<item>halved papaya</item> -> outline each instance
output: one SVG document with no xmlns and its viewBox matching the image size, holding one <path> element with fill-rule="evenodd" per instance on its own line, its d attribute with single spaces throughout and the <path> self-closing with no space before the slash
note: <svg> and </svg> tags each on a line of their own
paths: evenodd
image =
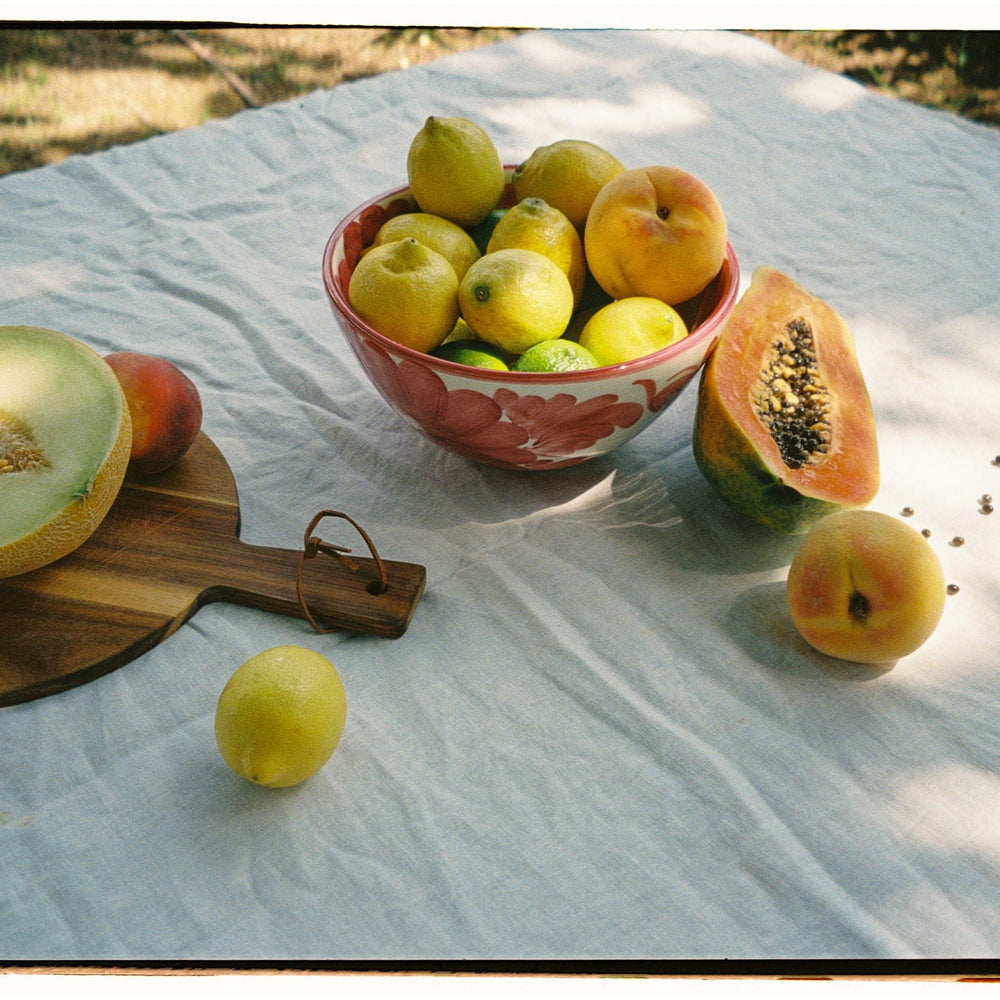
<svg viewBox="0 0 1000 1000">
<path fill-rule="evenodd" d="M 739 513 L 782 533 L 803 534 L 821 517 L 836 510 L 866 507 L 879 488 L 879 463 L 874 415 L 849 328 L 835 310 L 774 268 L 762 266 L 755 270 L 749 287 L 734 308 L 700 379 L 692 449 L 699 468 L 725 502 Z"/>
</svg>

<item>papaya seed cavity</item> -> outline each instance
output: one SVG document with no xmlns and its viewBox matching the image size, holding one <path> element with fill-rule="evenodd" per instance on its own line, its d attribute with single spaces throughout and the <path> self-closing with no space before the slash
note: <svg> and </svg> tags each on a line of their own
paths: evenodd
<svg viewBox="0 0 1000 1000">
<path fill-rule="evenodd" d="M 804 319 L 798 318 L 788 323 L 780 335 L 765 353 L 757 381 L 751 390 L 751 401 L 757 415 L 775 442 L 786 465 L 792 469 L 819 462 L 830 449 L 832 428 L 829 418 L 831 400 L 829 391 L 820 378 L 812 330 Z"/>
<path fill-rule="evenodd" d="M 22 421 L 0 410 L 0 474 L 21 472 L 44 467 L 48 464 L 36 443 L 28 427 Z"/>
</svg>

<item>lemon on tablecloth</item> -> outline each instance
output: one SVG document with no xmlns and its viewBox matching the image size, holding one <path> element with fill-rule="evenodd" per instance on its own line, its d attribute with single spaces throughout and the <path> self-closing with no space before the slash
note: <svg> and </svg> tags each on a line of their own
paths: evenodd
<svg viewBox="0 0 1000 1000">
<path fill-rule="evenodd" d="M 341 678 L 327 657 L 301 646 L 285 645 L 271 648 L 251 657 L 231 676 L 218 699 L 214 725 L 217 746 L 229 768 L 250 781 L 267 787 L 284 787 L 300 783 L 320 769 L 329 759 L 341 739 L 346 719 L 346 697 Z"/>
</svg>

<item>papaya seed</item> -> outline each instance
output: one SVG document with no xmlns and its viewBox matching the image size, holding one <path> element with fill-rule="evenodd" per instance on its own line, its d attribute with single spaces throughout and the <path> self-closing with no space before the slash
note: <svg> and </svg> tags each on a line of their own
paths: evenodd
<svg viewBox="0 0 1000 1000">
<path fill-rule="evenodd" d="M 758 383 L 752 390 L 752 400 L 756 413 L 775 442 L 785 464 L 794 469 L 816 462 L 829 451 L 833 430 L 829 421 L 830 400 L 829 391 L 817 379 L 817 361 L 811 329 L 804 319 L 798 318 L 788 323 L 779 338 L 773 342 L 762 363 Z"/>
</svg>

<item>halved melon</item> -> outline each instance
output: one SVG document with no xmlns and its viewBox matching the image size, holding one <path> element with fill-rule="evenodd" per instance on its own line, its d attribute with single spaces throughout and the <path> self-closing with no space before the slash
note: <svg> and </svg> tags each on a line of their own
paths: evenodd
<svg viewBox="0 0 1000 1000">
<path fill-rule="evenodd" d="M 9 577 L 42 567 L 75 550 L 98 528 L 116 498 L 124 478 L 131 450 L 131 418 L 125 395 L 111 367 L 89 347 L 61 333 L 38 327 L 0 327 L 0 577 Z"/>
</svg>

